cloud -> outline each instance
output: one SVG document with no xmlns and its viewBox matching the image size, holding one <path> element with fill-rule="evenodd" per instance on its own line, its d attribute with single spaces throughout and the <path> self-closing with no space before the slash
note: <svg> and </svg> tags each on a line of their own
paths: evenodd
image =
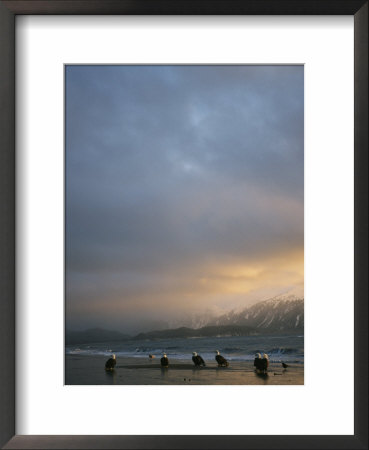
<svg viewBox="0 0 369 450">
<path fill-rule="evenodd" d="M 282 285 L 304 282 L 301 270 L 283 271 L 279 264 L 269 265 L 278 254 L 290 260 L 297 253 L 303 262 L 303 66 L 68 66 L 66 76 L 66 212 L 67 320 L 76 327 L 105 321 L 118 313 L 121 323 L 127 315 L 136 316 L 138 324 L 153 313 L 161 317 L 178 314 L 185 306 L 194 309 L 224 302 L 230 305 L 252 299 L 250 292 L 280 289 Z M 237 267 L 248 267 L 250 271 L 258 270 L 258 283 L 244 280 L 245 289 L 237 288 L 231 273 Z"/>
</svg>

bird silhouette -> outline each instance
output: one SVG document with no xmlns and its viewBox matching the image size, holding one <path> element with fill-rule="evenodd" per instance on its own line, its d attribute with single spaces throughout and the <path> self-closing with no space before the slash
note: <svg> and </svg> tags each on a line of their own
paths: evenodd
<svg viewBox="0 0 369 450">
<path fill-rule="evenodd" d="M 165 368 L 167 368 L 169 365 L 169 360 L 165 352 L 163 355 L 163 356 L 160 361 L 161 361 L 161 366 Z"/>
<path fill-rule="evenodd" d="M 285 368 L 289 367 L 286 363 L 282 362 L 282 363 L 283 368 L 287 369 Z"/>
<path fill-rule="evenodd" d="M 105 370 L 109 371 L 113 371 L 115 366 L 116 366 L 116 357 L 114 353 L 112 356 L 112 357 L 107 360 L 105 364 Z"/>
</svg>

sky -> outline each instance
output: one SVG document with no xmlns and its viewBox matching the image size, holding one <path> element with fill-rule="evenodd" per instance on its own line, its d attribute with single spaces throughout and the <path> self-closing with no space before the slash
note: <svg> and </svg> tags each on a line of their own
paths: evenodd
<svg viewBox="0 0 369 450">
<path fill-rule="evenodd" d="M 102 327 L 130 333 L 183 324 L 192 317 L 211 316 L 247 306 L 285 292 L 303 292 L 304 272 L 304 96 L 303 66 L 123 66 L 66 66 L 66 329 L 81 330 L 92 327 Z"/>
</svg>

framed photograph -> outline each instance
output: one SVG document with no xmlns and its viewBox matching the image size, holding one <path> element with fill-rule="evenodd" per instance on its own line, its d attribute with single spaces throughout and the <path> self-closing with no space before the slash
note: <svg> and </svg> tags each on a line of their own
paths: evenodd
<svg viewBox="0 0 369 450">
<path fill-rule="evenodd" d="M 123 384 L 148 385 L 304 385 L 303 193 L 304 179 L 303 161 L 304 95 L 303 65 L 65 65 L 66 162 L 65 166 L 66 218 L 65 241 L 66 285 L 65 385 Z"/>
<path fill-rule="evenodd" d="M 0 1 L 1 62 L 1 255 L 1 369 L 0 444 L 5 448 L 368 448 L 367 432 L 368 226 L 368 5 L 366 1 L 278 2 L 201 2 L 160 2 L 84 1 Z"/>
</svg>

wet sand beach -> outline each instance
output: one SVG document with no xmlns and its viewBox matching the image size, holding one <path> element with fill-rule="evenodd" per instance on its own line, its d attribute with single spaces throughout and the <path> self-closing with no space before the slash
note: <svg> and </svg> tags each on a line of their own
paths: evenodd
<svg viewBox="0 0 369 450">
<path fill-rule="evenodd" d="M 118 358 L 115 370 L 111 372 L 105 370 L 104 365 L 108 357 L 97 355 L 65 355 L 65 385 L 72 385 L 304 385 L 304 364 L 292 364 L 284 370 L 280 362 L 271 362 L 266 376 L 255 374 L 252 361 L 230 361 L 229 367 L 218 367 L 216 362 L 207 362 L 207 366 L 198 368 L 194 366 L 190 359 L 186 360 L 175 359 L 170 362 L 169 368 L 160 368 L 160 359 L 132 358 L 128 357 Z"/>
</svg>

